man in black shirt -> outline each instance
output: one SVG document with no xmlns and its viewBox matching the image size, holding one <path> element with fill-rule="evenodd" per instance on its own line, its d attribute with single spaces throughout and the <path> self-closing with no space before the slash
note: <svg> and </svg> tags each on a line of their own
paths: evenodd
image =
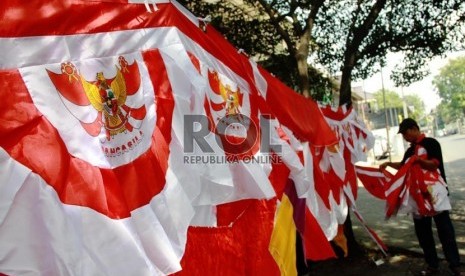
<svg viewBox="0 0 465 276">
<path fill-rule="evenodd" d="M 413 213 L 415 230 L 419 243 L 423 250 L 425 260 L 428 266 L 426 270 L 420 272 L 420 275 L 434 275 L 438 273 L 439 263 L 434 240 L 432 228 L 432 219 L 434 219 L 440 241 L 441 242 L 444 254 L 454 275 L 465 275 L 465 273 L 460 272 L 460 258 L 457 246 L 454 229 L 449 214 L 449 210 L 437 210 L 433 216 L 426 216 Z M 417 122 L 411 118 L 407 118 L 402 121 L 399 127 L 399 133 L 401 133 L 406 141 L 411 143 L 410 147 L 407 149 L 401 162 L 386 162 L 380 165 L 380 169 L 384 169 L 388 166 L 398 169 L 404 165 L 409 158 L 415 158 L 414 163 L 418 164 L 422 169 L 430 171 L 435 171 L 439 169 L 440 173 L 445 183 L 446 178 L 440 144 L 436 139 L 428 137 L 421 133 Z M 426 154 L 420 155 L 418 149 L 426 151 Z"/>
</svg>

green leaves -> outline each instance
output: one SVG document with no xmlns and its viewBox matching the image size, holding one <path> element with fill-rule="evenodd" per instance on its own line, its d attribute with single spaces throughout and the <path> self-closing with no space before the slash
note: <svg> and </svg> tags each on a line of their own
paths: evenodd
<svg viewBox="0 0 465 276">
<path fill-rule="evenodd" d="M 352 79 L 363 79 L 377 72 L 378 64 L 385 63 L 385 59 L 388 52 L 405 52 L 405 58 L 393 75 L 393 79 L 397 85 L 407 85 L 421 79 L 426 75 L 425 66 L 431 58 L 461 46 L 456 42 L 463 40 L 464 36 L 463 28 L 464 24 L 465 4 L 458 0 L 431 1 L 423 0 L 395 0 L 387 1 L 368 33 L 363 39 L 360 45 L 352 45 L 353 50 L 349 47 L 357 30 L 368 18 L 370 9 L 379 1 L 360 1 L 359 5 L 354 1 L 326 1 L 324 12 L 319 14 L 317 18 L 317 24 L 313 34 L 319 49 L 318 55 L 321 61 L 334 73 L 338 72 L 344 64 L 348 49 L 355 52 L 356 60 Z"/>
<path fill-rule="evenodd" d="M 320 73 L 314 74 L 316 70 L 299 67 L 306 59 L 301 55 L 318 56 L 310 66 L 323 65 L 330 75 L 342 74 L 340 88 L 341 104 L 350 99 L 350 80 L 364 79 L 378 72 L 380 67 L 386 63 L 386 55 L 391 52 L 402 52 L 405 58 L 392 72 L 391 77 L 397 86 L 406 86 L 421 79 L 429 74 L 426 66 L 433 57 L 443 55 L 449 51 L 464 48 L 465 34 L 465 0 L 357 0 L 254 0 L 205 2 L 180 0 L 181 3 L 200 17 L 211 15 L 213 19 L 211 24 L 227 37 L 237 48 L 241 48 L 287 84 L 297 90 L 306 90 L 309 84 L 309 92 L 328 90 L 326 85 L 330 82 Z M 313 95 L 318 99 L 319 92 Z M 306 32 L 311 31 L 310 36 Z"/>
<path fill-rule="evenodd" d="M 402 108 L 403 106 L 403 101 L 401 97 L 395 92 L 390 90 L 385 90 L 384 93 L 385 93 L 386 103 L 386 108 Z M 384 103 L 383 92 L 384 91 L 380 90 L 376 92 L 375 91 L 374 96 L 377 102 L 380 109 L 384 109 L 385 108 Z"/>
<path fill-rule="evenodd" d="M 442 109 L 450 111 L 453 115 L 451 120 L 459 118 L 465 114 L 465 57 L 460 57 L 455 59 L 450 60 L 449 63 L 440 69 L 440 73 L 434 77 L 433 82 L 442 100 Z"/>
</svg>

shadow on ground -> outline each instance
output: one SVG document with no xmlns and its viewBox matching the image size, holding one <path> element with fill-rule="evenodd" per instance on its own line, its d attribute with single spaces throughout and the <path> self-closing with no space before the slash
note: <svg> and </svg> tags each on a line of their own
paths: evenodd
<svg viewBox="0 0 465 276">
<path fill-rule="evenodd" d="M 328 275 L 349 276 L 370 276 L 374 275 L 379 276 L 417 275 L 420 271 L 424 269 L 424 264 L 422 254 L 401 248 L 395 247 L 390 247 L 387 258 L 374 248 L 367 248 L 364 256 L 341 259 L 337 259 L 318 262 L 310 264 L 309 273 L 300 275 L 320 275 L 324 276 Z M 447 263 L 443 260 L 441 263 L 438 275 L 452 275 L 448 269 Z"/>
<path fill-rule="evenodd" d="M 357 208 L 364 218 L 366 222 L 380 237 L 389 248 L 389 255 L 385 258 L 359 222 L 354 219 L 352 224 L 355 236 L 360 245 L 365 249 L 365 254 L 357 257 L 331 260 L 313 263 L 310 266 L 310 272 L 302 275 L 373 275 L 380 276 L 415 275 L 424 268 L 423 256 L 415 235 L 411 215 L 399 215 L 388 220 L 384 219 L 385 202 L 370 195 L 364 188 L 360 186 L 357 202 Z M 451 216 L 456 232 L 456 236 L 459 252 L 461 256 L 462 266 L 465 266 L 465 159 L 460 158 L 445 163 L 445 167 L 452 206 Z M 439 275 L 451 275 L 443 256 L 441 247 L 435 229 L 434 230 L 438 254 L 442 261 Z"/>
</svg>

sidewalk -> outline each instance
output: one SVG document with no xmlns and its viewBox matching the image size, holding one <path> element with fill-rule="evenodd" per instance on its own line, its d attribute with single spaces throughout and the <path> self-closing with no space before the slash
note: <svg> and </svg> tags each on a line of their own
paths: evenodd
<svg viewBox="0 0 465 276">
<path fill-rule="evenodd" d="M 422 253 L 421 248 L 419 248 L 414 231 L 412 219 L 410 215 L 401 215 L 394 217 L 387 221 L 384 218 L 385 202 L 376 198 L 370 194 L 361 186 L 359 189 L 359 194 L 356 202 L 358 209 L 368 224 L 383 240 L 388 246 L 399 247 L 414 252 Z M 458 246 L 462 262 L 465 262 L 465 186 L 463 182 L 465 181 L 465 164 L 459 160 L 448 162 L 445 158 L 445 165 L 450 193 L 450 198 L 452 206 L 451 217 L 455 229 Z M 353 222 L 356 236 L 363 244 L 369 242 L 369 237 L 359 223 Z M 396 162 L 401 160 L 403 156 L 392 156 L 391 161 Z M 435 235 L 438 253 L 442 254 L 440 243 Z M 378 165 L 390 159 L 374 161 L 373 165 Z"/>
<path fill-rule="evenodd" d="M 389 257 L 383 256 L 357 219 L 351 213 L 353 228 L 357 241 L 369 250 L 365 256 L 352 259 L 333 260 L 315 263 L 311 270 L 310 275 L 384 275 L 388 276 L 401 275 L 414 275 L 424 267 L 422 251 L 418 244 L 414 231 L 413 222 L 411 216 L 401 215 L 394 217 L 387 221 L 384 218 L 385 202 L 376 198 L 367 192 L 362 185 L 359 189 L 358 198 L 356 202 L 359 211 L 367 223 L 380 237 L 389 248 Z M 463 158 L 452 162 L 445 163 L 452 206 L 451 217 L 455 228 L 457 241 L 462 263 L 462 269 L 465 269 L 465 165 Z M 438 254 L 442 261 L 439 275 L 450 275 L 447 263 L 444 259 L 440 243 L 434 228 L 436 242 Z M 378 165 L 390 159 L 372 161 L 372 165 Z M 393 156 L 391 162 L 400 161 L 403 156 Z"/>
<path fill-rule="evenodd" d="M 359 210 L 368 224 L 380 237 L 388 247 L 388 257 L 384 256 L 371 239 L 352 213 L 351 215 L 354 233 L 357 240 L 363 247 L 367 248 L 367 252 L 364 256 L 319 262 L 313 264 L 310 269 L 310 275 L 320 275 L 324 276 L 328 275 L 383 276 L 415 275 L 424 268 L 424 263 L 422 251 L 419 247 L 414 231 L 412 219 L 408 216 L 402 216 L 391 219 L 387 221 L 384 220 L 384 202 L 375 198 L 367 193 L 365 189 L 360 188 L 357 204 Z M 465 200 L 454 201 L 453 210 L 451 214 L 456 232 L 457 241 L 462 264 L 462 270 L 465 269 L 465 219 L 462 214 L 465 209 Z M 442 261 L 440 265 L 440 272 L 436 275 L 453 275 L 449 272 L 447 263 L 444 259 L 440 243 L 435 235 L 438 254 Z M 462 215 L 456 211 L 461 209 Z"/>
</svg>

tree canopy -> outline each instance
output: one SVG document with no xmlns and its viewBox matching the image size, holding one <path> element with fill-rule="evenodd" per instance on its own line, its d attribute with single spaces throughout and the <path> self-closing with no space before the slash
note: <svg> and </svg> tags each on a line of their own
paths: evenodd
<svg viewBox="0 0 465 276">
<path fill-rule="evenodd" d="M 414 94 L 405 95 L 403 98 L 396 92 L 391 90 L 385 90 L 386 108 L 391 108 L 399 110 L 400 113 L 403 117 L 403 105 L 405 100 L 407 111 L 407 116 L 415 119 L 419 120 L 424 117 L 425 107 L 424 103 L 418 95 Z M 378 104 L 378 109 L 385 109 L 384 103 L 383 92 L 382 90 L 379 90 L 373 94 L 373 95 Z"/>
<path fill-rule="evenodd" d="M 406 86 L 411 83 L 419 80 L 429 73 L 426 66 L 432 57 L 440 55 L 457 47 L 463 46 L 463 26 L 465 10 L 465 2 L 456 0 L 431 1 L 427 0 L 404 0 L 344 1 L 333 0 L 325 2 L 315 22 L 314 38 L 319 47 L 317 52 L 321 62 L 332 72 L 342 72 L 340 93 L 342 102 L 349 101 L 350 89 L 350 83 L 352 79 L 363 79 L 378 71 L 386 62 L 386 57 L 389 52 L 404 52 L 403 64 L 398 64 L 391 77 L 398 86 L 402 85 Z"/>
<path fill-rule="evenodd" d="M 462 111 L 453 108 L 449 105 L 444 103 L 445 102 L 441 102 L 437 107 L 435 112 L 438 118 L 440 128 L 444 128 L 444 124 L 448 124 L 456 121 L 457 119 L 462 117 L 463 115 Z"/>
<path fill-rule="evenodd" d="M 288 85 L 305 96 L 320 99 L 330 93 L 333 86 L 329 78 L 324 76 L 320 71 L 316 70 L 310 66 L 307 60 L 310 54 L 312 40 L 311 35 L 314 18 L 324 0 L 306 1 L 275 1 L 261 0 L 255 1 L 251 0 L 233 1 L 192 1 L 180 0 L 182 4 L 199 16 L 203 17 L 210 15 L 212 19 L 211 24 L 223 34 L 231 42 L 237 47 L 242 49 L 248 54 L 256 59 L 263 67 L 271 72 Z"/>
<path fill-rule="evenodd" d="M 414 94 L 409 94 L 411 95 L 406 95 L 405 94 L 404 99 L 406 103 L 408 112 L 408 117 L 411 117 L 415 119 L 420 120 L 425 114 L 425 105 L 423 101 L 418 95 Z"/>
<path fill-rule="evenodd" d="M 365 78 L 377 72 L 386 61 L 387 52 L 403 52 L 405 57 L 403 64 L 399 64 L 391 76 L 397 85 L 407 85 L 424 77 L 427 73 L 426 65 L 431 58 L 462 46 L 464 41 L 465 3 L 461 0 L 376 0 L 372 1 L 360 0 L 356 1 L 338 0 L 234 0 L 209 3 L 202 1 L 184 1 L 179 1 L 199 16 L 211 15 L 214 26 L 228 38 L 236 47 L 244 49 L 249 55 L 256 57 L 259 63 L 293 88 L 306 96 L 313 96 L 317 101 L 320 95 L 315 91 L 327 93 L 331 82 L 316 70 L 311 70 L 308 61 L 313 53 L 314 65 L 321 63 L 331 75 L 342 74 L 340 88 L 340 104 L 350 103 L 351 95 L 351 80 Z"/>
<path fill-rule="evenodd" d="M 403 106 L 403 101 L 399 94 L 391 90 L 389 90 L 385 89 L 384 94 L 385 94 L 386 104 L 386 108 L 402 108 Z M 384 109 L 385 107 L 384 102 L 383 91 L 379 90 L 373 94 L 374 98 L 375 98 L 377 103 L 378 103 L 378 109 Z"/>
<path fill-rule="evenodd" d="M 460 57 L 455 59 L 450 60 L 449 63 L 440 69 L 440 73 L 434 77 L 433 82 L 441 99 L 442 99 L 440 111 L 443 113 L 450 113 L 448 114 L 443 114 L 445 121 L 451 121 L 459 118 L 465 115 L 465 57 Z"/>
</svg>

